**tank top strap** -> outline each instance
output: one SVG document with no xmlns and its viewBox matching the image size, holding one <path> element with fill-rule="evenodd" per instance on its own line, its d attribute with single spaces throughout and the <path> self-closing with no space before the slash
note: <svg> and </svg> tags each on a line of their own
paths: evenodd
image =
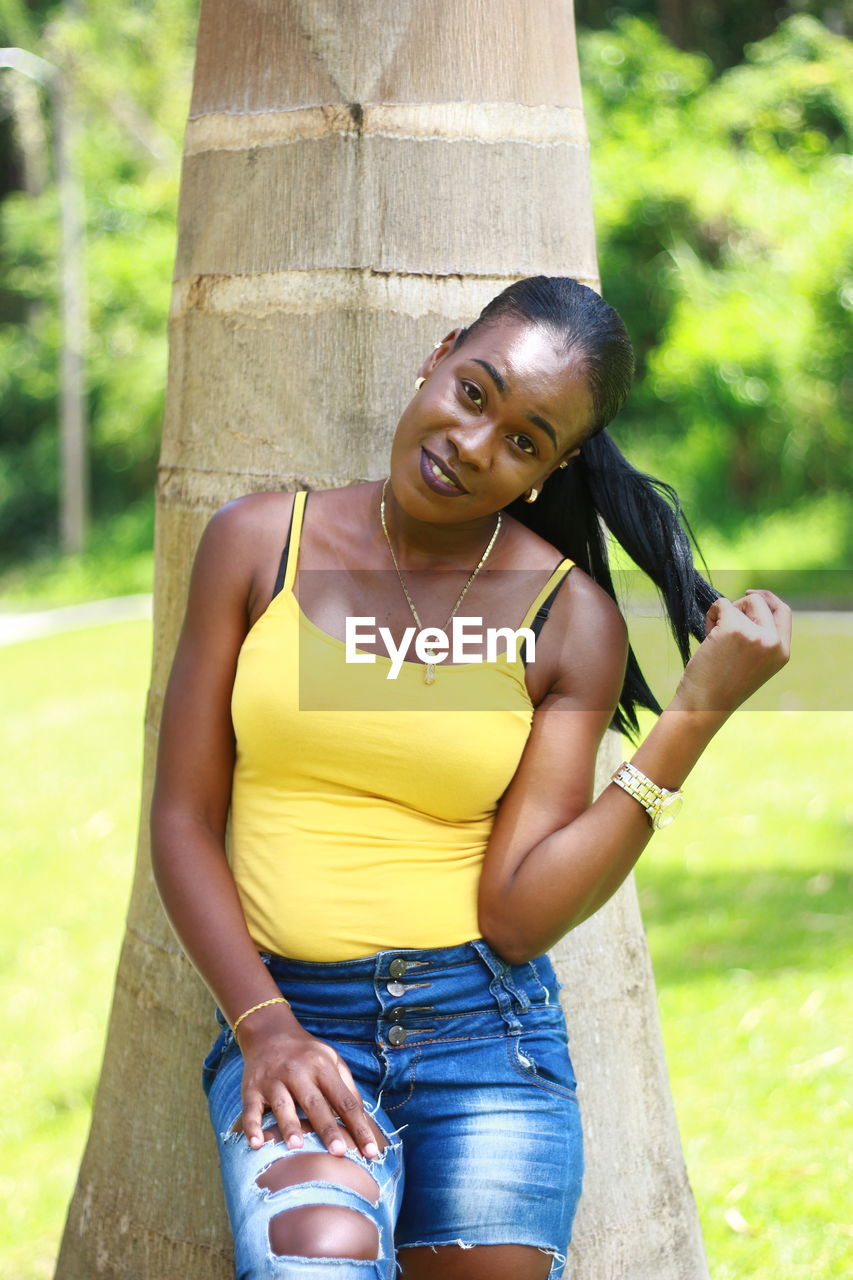
<svg viewBox="0 0 853 1280">
<path fill-rule="evenodd" d="M 298 560 L 299 546 L 308 491 L 295 492 L 288 532 L 282 552 L 273 593 L 273 599 L 284 589 L 292 590 Z"/>
<path fill-rule="evenodd" d="M 530 606 L 521 624 L 523 628 L 532 627 L 537 634 L 547 617 L 552 602 L 563 582 L 574 565 L 573 561 L 565 558 L 554 570 Z"/>
</svg>

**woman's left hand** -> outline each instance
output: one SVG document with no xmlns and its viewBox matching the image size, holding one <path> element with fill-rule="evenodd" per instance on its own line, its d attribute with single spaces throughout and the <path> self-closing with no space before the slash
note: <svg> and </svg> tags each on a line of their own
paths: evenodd
<svg viewBox="0 0 853 1280">
<path fill-rule="evenodd" d="M 793 611 L 773 593 L 765 590 L 749 590 L 744 596 L 733 602 L 721 596 L 706 613 L 706 637 L 686 666 L 672 705 L 680 709 L 727 716 L 783 667 L 789 660 Z"/>
</svg>

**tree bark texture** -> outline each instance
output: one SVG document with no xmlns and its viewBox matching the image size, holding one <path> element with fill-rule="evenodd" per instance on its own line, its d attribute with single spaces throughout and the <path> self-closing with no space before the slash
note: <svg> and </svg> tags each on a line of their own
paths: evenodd
<svg viewBox="0 0 853 1280">
<path fill-rule="evenodd" d="M 423 356 L 454 324 L 468 321 L 510 279 L 541 272 L 597 281 L 587 153 L 570 6 L 562 0 L 375 0 L 354 4 L 317 0 L 203 0 L 191 114 L 186 135 L 156 539 L 155 654 L 148 708 L 143 815 L 147 813 L 161 700 L 182 613 L 192 555 L 207 518 L 220 503 L 250 490 L 331 486 L 384 475 L 392 432 Z M 145 820 L 93 1124 L 64 1236 L 57 1280 L 224 1280 L 231 1272 L 228 1234 L 198 1070 L 214 1032 L 211 1002 L 170 932 L 151 883 Z M 570 1263 L 574 1280 L 697 1280 L 707 1274 L 666 1080 L 650 969 L 633 887 L 626 887 L 606 908 L 556 947 L 585 1114 L 589 1170 Z M 602 783 L 617 758 L 609 740 L 600 759 Z"/>
</svg>

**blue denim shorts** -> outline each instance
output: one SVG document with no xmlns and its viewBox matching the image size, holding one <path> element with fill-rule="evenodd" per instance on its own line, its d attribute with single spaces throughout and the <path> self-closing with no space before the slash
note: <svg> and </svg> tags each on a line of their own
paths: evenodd
<svg viewBox="0 0 853 1280">
<path fill-rule="evenodd" d="M 565 1021 L 558 997 L 560 987 L 547 955 L 519 965 L 508 965 L 482 939 L 433 949 L 394 949 L 346 962 L 318 963 L 261 954 L 303 1028 L 333 1046 L 350 1068 L 366 1108 L 389 1142 L 374 1160 L 348 1148 L 345 1157 L 367 1168 L 379 1187 L 377 1203 L 346 1187 L 328 1182 L 302 1182 L 270 1193 L 255 1181 L 274 1162 L 303 1152 L 327 1150 L 316 1135 L 307 1133 L 301 1150 L 275 1141 L 253 1150 L 242 1133 L 230 1132 L 241 1111 L 242 1054 L 217 1010 L 222 1029 L 203 1065 L 203 1081 L 218 1145 L 239 1280 L 285 1277 L 321 1280 L 391 1280 L 401 1268 L 396 1253 L 412 1246 L 515 1244 L 534 1246 L 552 1257 L 550 1280 L 562 1275 L 583 1173 L 581 1126 Z M 308 1204 L 343 1205 L 367 1215 L 379 1230 L 377 1261 L 293 1257 L 272 1253 L 269 1238 L 269 1220 L 286 1209 Z M 269 1111 L 263 1127 L 275 1123 Z"/>
</svg>

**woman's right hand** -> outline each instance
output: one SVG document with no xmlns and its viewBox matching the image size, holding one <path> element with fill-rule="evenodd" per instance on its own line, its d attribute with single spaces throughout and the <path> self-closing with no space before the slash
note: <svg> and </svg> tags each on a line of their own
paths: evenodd
<svg viewBox="0 0 853 1280">
<path fill-rule="evenodd" d="M 671 706 L 727 717 L 790 660 L 792 613 L 790 607 L 771 591 L 750 589 L 743 597 L 732 602 L 722 596 L 716 600 L 706 614 L 706 636 L 686 666 Z"/>
<path fill-rule="evenodd" d="M 332 1046 L 305 1031 L 287 1008 L 277 1005 L 256 1013 L 241 1026 L 239 1044 L 244 1058 L 242 1127 L 251 1147 L 258 1148 L 265 1142 L 261 1119 L 266 1111 L 273 1111 L 282 1140 L 292 1149 L 303 1146 L 303 1129 L 296 1107 L 301 1107 L 314 1130 L 332 1155 L 343 1155 L 346 1148 L 337 1115 L 365 1158 L 377 1157 L 379 1150 L 359 1093 L 348 1067 Z"/>
</svg>

